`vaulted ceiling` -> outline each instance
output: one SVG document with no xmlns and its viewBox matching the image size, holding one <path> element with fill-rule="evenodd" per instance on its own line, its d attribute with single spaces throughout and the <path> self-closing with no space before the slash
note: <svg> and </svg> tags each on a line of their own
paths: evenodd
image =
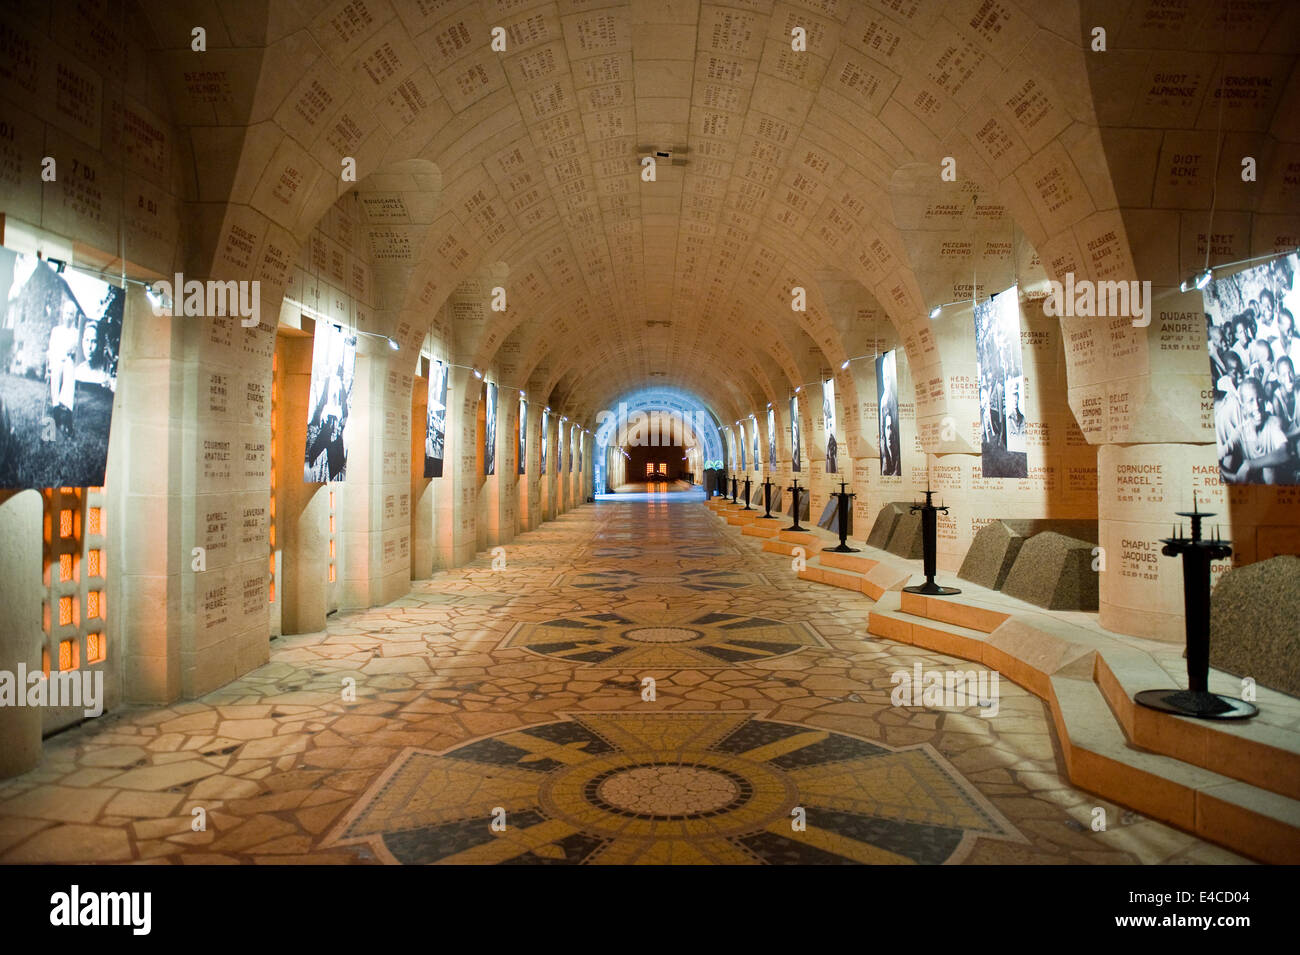
<svg viewBox="0 0 1300 955">
<path fill-rule="evenodd" d="M 1293 142 L 1296 4 L 1262 0 L 1223 19 L 1224 2 L 1142 0 L 720 0 L 218 0 L 214 3 L 141 3 L 163 53 L 158 68 L 171 85 L 173 117 L 191 135 L 196 199 L 227 197 L 300 243 L 339 197 L 358 190 L 373 261 L 394 270 L 405 292 L 376 304 L 375 329 L 418 344 L 431 330 L 477 367 L 508 361 L 514 381 L 588 419 L 623 393 L 650 385 L 674 385 L 702 395 L 724 421 L 750 413 L 860 352 L 864 317 L 890 321 L 916 363 L 930 359 L 913 349 L 931 306 L 1037 271 L 1036 250 L 1091 247 L 1092 237 L 1110 235 L 1122 268 L 1133 269 L 1113 169 L 1132 160 L 1151 179 L 1163 142 L 1103 135 L 1106 121 L 1122 131 L 1150 124 L 1105 81 L 1190 88 L 1197 104 L 1180 124 L 1198 127 L 1222 66 L 1273 76 L 1266 109 L 1237 125 Z M 193 93 L 208 70 L 231 88 L 217 106 Z M 438 326 L 446 302 L 477 299 L 464 321 Z M 1178 68 L 1176 50 L 1192 50 L 1193 80 L 1160 80 Z M 1090 30 L 1109 25 L 1108 60 L 1089 53 Z M 491 286 L 500 283 L 510 292 L 507 312 L 487 309 Z M 340 163 L 355 158 L 360 184 L 341 180 Z M 197 24 L 207 28 L 207 53 L 189 48 Z M 807 290 L 807 311 L 790 308 L 795 285 Z M 650 182 L 641 159 L 659 152 Z M 954 162 L 954 181 L 941 177 L 946 157 Z M 823 293 L 856 282 L 857 294 Z"/>
</svg>

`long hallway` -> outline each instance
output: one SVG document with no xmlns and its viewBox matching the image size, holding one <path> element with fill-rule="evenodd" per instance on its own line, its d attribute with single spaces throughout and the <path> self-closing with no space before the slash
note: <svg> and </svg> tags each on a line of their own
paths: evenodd
<svg viewBox="0 0 1300 955">
<path fill-rule="evenodd" d="M 891 673 L 972 670 L 964 661 L 865 636 L 868 597 L 798 580 L 788 562 L 718 522 L 695 496 L 652 495 L 580 507 L 464 567 L 439 574 L 388 606 L 332 616 L 326 632 L 277 638 L 269 663 L 193 703 L 122 709 L 47 740 L 41 767 L 0 784 L 0 862 L 613 863 L 1213 863 L 1242 861 L 1227 851 L 1074 789 L 1065 781 L 1043 702 L 1004 679 L 984 717 L 979 707 L 911 708 L 891 705 Z M 1089 825 L 1099 805 L 1110 822 L 1104 832 Z"/>
</svg>

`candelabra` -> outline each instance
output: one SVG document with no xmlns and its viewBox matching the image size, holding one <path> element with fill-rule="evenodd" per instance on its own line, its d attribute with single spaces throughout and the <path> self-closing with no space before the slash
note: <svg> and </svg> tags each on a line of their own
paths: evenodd
<svg viewBox="0 0 1300 955">
<path fill-rule="evenodd" d="M 771 519 L 770 509 L 771 505 L 771 493 L 774 486 L 769 477 L 763 482 L 765 508 L 764 519 Z"/>
<path fill-rule="evenodd" d="M 756 510 L 750 504 L 752 479 L 748 476 L 744 479 L 744 506 L 741 510 Z"/>
<path fill-rule="evenodd" d="M 902 588 L 907 592 L 932 596 L 945 596 L 961 593 L 960 589 L 940 586 L 935 581 L 937 566 L 937 516 L 939 512 L 948 513 L 948 507 L 941 505 L 936 507 L 932 502 L 932 491 L 927 484 L 925 503 L 911 504 L 910 513 L 921 512 L 923 547 L 923 567 L 926 579 L 923 584 Z"/>
<path fill-rule="evenodd" d="M 805 530 L 799 523 L 801 505 L 800 492 L 802 490 L 799 486 L 797 479 L 795 479 L 792 487 L 788 488 L 792 493 L 792 506 L 793 524 L 784 530 L 791 531 L 797 531 L 801 532 Z"/>
<path fill-rule="evenodd" d="M 855 497 L 855 494 L 846 491 L 847 482 L 840 481 L 840 490 L 837 494 L 838 499 L 838 519 L 839 545 L 834 547 L 825 547 L 822 551 L 844 553 L 856 553 L 860 550 L 848 546 L 847 541 L 849 518 L 849 499 Z"/>
<path fill-rule="evenodd" d="M 1215 515 L 1199 511 L 1194 497 L 1193 512 L 1177 512 L 1178 516 L 1191 518 L 1191 535 L 1184 538 L 1180 527 L 1171 529 L 1171 538 L 1162 539 L 1162 555 L 1182 557 L 1188 689 L 1145 690 L 1136 694 L 1135 701 L 1146 707 L 1187 717 L 1221 720 L 1245 719 L 1257 715 L 1259 709 L 1249 702 L 1210 692 L 1208 688 L 1210 601 L 1210 565 L 1212 561 L 1228 558 L 1232 552 L 1230 542 L 1219 539 L 1217 529 L 1213 539 L 1202 539 L 1202 519 Z"/>
</svg>

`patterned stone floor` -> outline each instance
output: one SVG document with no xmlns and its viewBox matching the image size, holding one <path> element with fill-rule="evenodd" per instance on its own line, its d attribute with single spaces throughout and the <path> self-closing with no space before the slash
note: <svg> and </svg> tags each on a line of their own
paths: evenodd
<svg viewBox="0 0 1300 955">
<path fill-rule="evenodd" d="M 41 768 L 0 784 L 0 862 L 341 863 L 1085 863 L 1240 862 L 1233 854 L 1070 787 L 1041 701 L 1003 679 L 995 717 L 983 718 L 979 706 L 923 709 L 891 706 L 892 672 L 971 670 L 974 665 L 923 650 L 864 637 L 868 598 L 796 579 L 786 559 L 762 552 L 695 502 L 658 497 L 582 507 L 506 546 L 506 568 L 493 571 L 487 558 L 417 585 L 410 595 L 386 607 L 335 616 L 326 632 L 274 640 L 270 663 L 198 701 L 113 713 L 47 741 Z M 1106 810 L 1106 831 L 1092 830 L 1095 807 Z M 207 827 L 195 832 L 195 809 L 203 809 Z"/>
</svg>

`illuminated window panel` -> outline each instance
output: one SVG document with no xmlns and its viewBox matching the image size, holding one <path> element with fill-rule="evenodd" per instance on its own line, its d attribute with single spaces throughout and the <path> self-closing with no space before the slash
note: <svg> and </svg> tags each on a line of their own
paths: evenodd
<svg viewBox="0 0 1300 955">
<path fill-rule="evenodd" d="M 59 536 L 64 539 L 72 537 L 73 532 L 73 511 L 70 509 L 62 509 L 60 512 L 59 525 Z"/>
<path fill-rule="evenodd" d="M 73 623 L 74 610 L 73 609 L 73 598 L 70 596 L 64 596 L 59 598 L 59 626 L 67 626 Z"/>
<path fill-rule="evenodd" d="M 329 518 L 329 533 L 332 534 L 335 532 L 335 517 L 331 514 Z"/>
<path fill-rule="evenodd" d="M 90 577 L 102 577 L 102 551 L 95 549 L 87 551 L 87 575 Z"/>
<path fill-rule="evenodd" d="M 77 640 L 65 640 L 59 642 L 59 670 L 63 672 L 77 669 L 79 665 Z"/>
<path fill-rule="evenodd" d="M 106 642 L 103 633 L 91 633 L 87 635 L 87 662 L 90 664 L 96 664 L 104 662 L 106 655 Z"/>
<path fill-rule="evenodd" d="M 91 591 L 87 593 L 87 619 L 97 619 L 101 617 L 101 606 L 102 594 L 97 591 Z"/>
<path fill-rule="evenodd" d="M 103 533 L 103 527 L 102 508 L 96 507 L 90 507 L 88 511 L 87 529 L 89 534 L 95 535 L 99 535 Z"/>
<path fill-rule="evenodd" d="M 43 675 L 47 678 L 49 677 L 51 668 L 51 657 L 48 647 L 42 648 L 42 669 Z"/>
<path fill-rule="evenodd" d="M 336 579 L 336 571 L 335 567 L 332 563 L 329 567 L 329 582 L 333 583 Z"/>
<path fill-rule="evenodd" d="M 329 555 L 331 560 L 335 558 L 336 554 L 336 548 L 335 541 L 331 538 L 329 545 Z"/>
<path fill-rule="evenodd" d="M 269 585 L 269 602 L 274 604 L 275 600 L 275 583 L 273 579 Z"/>
<path fill-rule="evenodd" d="M 70 554 L 63 554 L 59 556 L 59 577 L 60 581 L 69 581 L 73 579 L 73 556 Z"/>
</svg>

